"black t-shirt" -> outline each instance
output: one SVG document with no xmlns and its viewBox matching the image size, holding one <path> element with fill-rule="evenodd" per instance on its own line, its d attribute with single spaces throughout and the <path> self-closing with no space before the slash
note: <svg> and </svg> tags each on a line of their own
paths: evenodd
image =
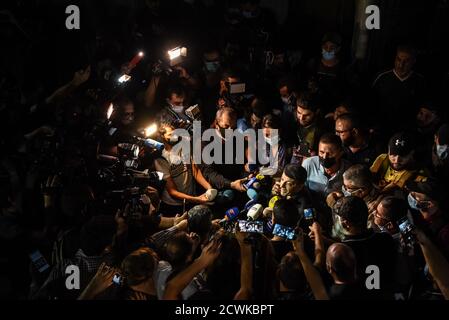
<svg viewBox="0 0 449 320">
<path fill-rule="evenodd" d="M 360 282 L 352 284 L 334 284 L 330 287 L 328 295 L 331 300 L 365 300 L 370 299 L 370 297 L 367 292 L 367 291 Z"/>
<path fill-rule="evenodd" d="M 353 249 L 357 263 L 357 271 L 359 280 L 364 283 L 366 279 L 370 274 L 366 274 L 366 267 L 373 265 L 379 267 L 380 277 L 380 285 L 381 289 L 390 289 L 393 284 L 394 270 L 396 258 L 396 249 L 394 241 L 390 234 L 386 233 L 375 233 L 371 228 L 362 234 L 357 236 L 349 236 L 342 242 L 344 243 Z"/>
<path fill-rule="evenodd" d="M 381 123 L 388 125 L 390 129 L 400 130 L 400 128 L 414 123 L 416 115 L 417 107 L 425 94 L 425 79 L 420 75 L 416 73 L 412 73 L 408 79 L 401 81 L 395 74 L 392 69 L 379 75 L 374 82 L 373 87 L 374 92 L 378 110 Z"/>
</svg>

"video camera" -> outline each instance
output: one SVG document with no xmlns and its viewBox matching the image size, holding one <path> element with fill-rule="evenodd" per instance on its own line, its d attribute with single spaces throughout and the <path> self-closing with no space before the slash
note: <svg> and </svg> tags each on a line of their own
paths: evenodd
<svg viewBox="0 0 449 320">
<path fill-rule="evenodd" d="M 159 59 L 153 64 L 152 71 L 154 75 L 162 75 L 164 74 L 168 76 L 175 72 L 174 67 L 180 64 L 184 61 L 187 56 L 187 48 L 183 47 L 177 47 L 172 49 L 167 52 L 167 56 L 162 59 Z"/>
</svg>

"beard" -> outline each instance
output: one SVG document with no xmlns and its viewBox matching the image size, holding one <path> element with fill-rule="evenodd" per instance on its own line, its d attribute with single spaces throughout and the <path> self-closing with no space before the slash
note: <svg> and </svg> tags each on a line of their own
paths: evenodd
<svg viewBox="0 0 449 320">
<path fill-rule="evenodd" d="M 354 144 L 355 140 L 356 139 L 352 136 L 348 138 L 343 141 L 342 142 L 343 146 L 345 147 L 349 147 Z"/>
</svg>

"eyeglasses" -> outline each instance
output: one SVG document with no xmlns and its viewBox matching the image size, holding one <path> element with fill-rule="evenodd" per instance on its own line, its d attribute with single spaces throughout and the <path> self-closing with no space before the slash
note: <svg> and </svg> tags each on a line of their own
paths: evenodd
<svg viewBox="0 0 449 320">
<path fill-rule="evenodd" d="M 135 113 L 133 112 L 128 112 L 123 114 L 125 115 L 123 116 L 127 117 L 134 116 Z"/>
<path fill-rule="evenodd" d="M 346 191 L 351 193 L 352 194 L 360 190 L 363 190 L 363 187 L 358 187 L 354 186 L 350 188 L 344 185 L 342 185 L 342 189 Z"/>
</svg>

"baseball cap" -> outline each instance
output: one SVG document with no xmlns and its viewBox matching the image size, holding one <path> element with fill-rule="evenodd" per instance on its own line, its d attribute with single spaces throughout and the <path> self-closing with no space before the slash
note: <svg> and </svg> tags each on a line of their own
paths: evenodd
<svg viewBox="0 0 449 320">
<path fill-rule="evenodd" d="M 404 156 L 408 155 L 410 152 L 414 150 L 412 137 L 408 134 L 401 132 L 403 133 L 398 133 L 392 136 L 392 137 L 389 142 L 389 154 L 395 155 Z"/>
</svg>

